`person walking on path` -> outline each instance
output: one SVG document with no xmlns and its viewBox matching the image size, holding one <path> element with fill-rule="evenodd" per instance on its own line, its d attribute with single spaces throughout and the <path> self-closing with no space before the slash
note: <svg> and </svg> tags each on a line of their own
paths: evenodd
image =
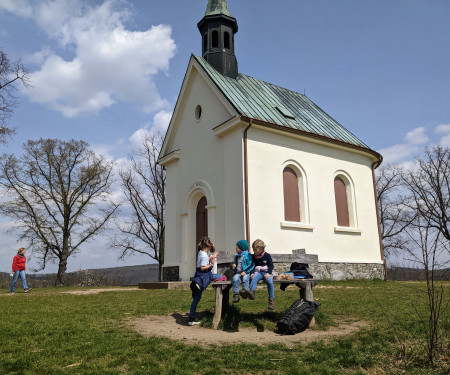
<svg viewBox="0 0 450 375">
<path fill-rule="evenodd" d="M 10 287 L 10 294 L 14 294 L 14 290 L 16 282 L 20 275 L 25 294 L 32 289 L 28 287 L 25 276 L 26 264 L 25 248 L 20 248 L 15 256 L 14 255 L 12 266 L 12 272 L 11 274 L 13 278 Z"/>
</svg>

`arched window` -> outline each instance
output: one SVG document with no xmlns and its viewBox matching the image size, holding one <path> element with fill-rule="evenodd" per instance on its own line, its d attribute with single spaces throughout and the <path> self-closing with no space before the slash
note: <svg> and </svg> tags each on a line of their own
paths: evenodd
<svg viewBox="0 0 450 375">
<path fill-rule="evenodd" d="M 298 177 L 296 173 L 293 169 L 289 167 L 285 167 L 283 171 L 283 182 L 284 202 L 284 206 L 285 220 L 288 221 L 301 222 L 300 214 L 300 210 L 299 189 Z"/>
<path fill-rule="evenodd" d="M 224 32 L 224 48 L 229 49 L 230 49 L 230 36 L 228 32 Z"/>
<path fill-rule="evenodd" d="M 205 53 L 207 49 L 208 45 L 208 36 L 206 33 L 203 38 L 203 53 Z"/>
<path fill-rule="evenodd" d="M 219 34 L 217 30 L 214 30 L 212 33 L 212 48 L 220 47 L 219 46 Z"/>
<path fill-rule="evenodd" d="M 338 226 L 346 227 L 350 227 L 349 208 L 347 196 L 347 185 L 341 177 L 337 176 L 334 180 L 335 201 L 336 205 L 337 223 Z"/>
</svg>

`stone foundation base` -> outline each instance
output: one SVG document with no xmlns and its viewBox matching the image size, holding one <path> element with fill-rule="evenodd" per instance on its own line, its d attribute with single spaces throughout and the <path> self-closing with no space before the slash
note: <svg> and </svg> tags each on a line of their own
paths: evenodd
<svg viewBox="0 0 450 375">
<path fill-rule="evenodd" d="M 385 269 L 383 264 L 363 263 L 328 263 L 306 262 L 304 258 L 296 259 L 289 259 L 284 256 L 273 256 L 274 266 L 274 270 L 279 274 L 290 270 L 291 263 L 295 261 L 299 263 L 307 263 L 309 266 L 309 272 L 316 278 L 324 280 L 334 280 L 338 281 L 342 280 L 361 279 L 368 279 L 366 280 L 376 279 L 385 280 Z M 179 266 L 163 267 L 163 281 L 179 281 Z M 218 273 L 223 274 L 231 267 L 232 263 L 229 258 L 218 263 Z"/>
<path fill-rule="evenodd" d="M 378 279 L 385 280 L 385 270 L 383 264 L 352 263 L 316 263 L 309 265 L 309 271 L 315 278 L 319 278 L 323 280 L 335 280 L 366 279 Z"/>
</svg>

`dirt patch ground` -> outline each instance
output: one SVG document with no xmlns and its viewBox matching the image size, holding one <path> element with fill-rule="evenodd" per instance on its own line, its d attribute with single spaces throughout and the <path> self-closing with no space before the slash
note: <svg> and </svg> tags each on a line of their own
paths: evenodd
<svg viewBox="0 0 450 375">
<path fill-rule="evenodd" d="M 97 294 L 103 292 L 107 292 L 128 291 L 132 291 L 143 290 L 136 287 L 129 287 L 127 288 L 118 288 L 104 289 L 106 288 L 100 289 L 93 289 L 81 290 L 73 291 L 61 292 L 61 294 L 85 295 L 93 294 Z"/>
<path fill-rule="evenodd" d="M 265 344 L 284 344 L 288 347 L 293 347 L 299 343 L 306 344 L 321 340 L 326 341 L 332 338 L 339 337 L 351 334 L 368 325 L 366 321 L 357 321 L 349 323 L 342 323 L 325 331 L 310 329 L 295 335 L 284 336 L 271 331 L 258 332 L 256 328 L 241 328 L 237 331 L 232 331 L 214 330 L 198 326 L 187 326 L 188 316 L 180 314 L 173 314 L 169 316 L 150 316 L 127 320 L 126 324 L 130 325 L 137 332 L 147 337 L 155 336 L 166 337 L 170 339 L 193 345 L 198 345 L 206 347 L 212 344 L 216 344 L 223 345 L 241 343 L 264 345 Z"/>
</svg>

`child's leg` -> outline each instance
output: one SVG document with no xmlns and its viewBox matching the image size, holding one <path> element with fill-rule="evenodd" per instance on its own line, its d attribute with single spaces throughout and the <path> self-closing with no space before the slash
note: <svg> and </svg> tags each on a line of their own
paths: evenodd
<svg viewBox="0 0 450 375">
<path fill-rule="evenodd" d="M 25 271 L 21 270 L 23 271 L 20 271 L 19 273 L 22 283 L 24 290 L 27 290 L 28 288 L 25 275 Z"/>
<path fill-rule="evenodd" d="M 243 290 L 248 290 L 249 288 L 250 278 L 250 274 L 246 274 L 246 275 L 242 277 L 242 279 L 243 287 L 242 285 Z"/>
<path fill-rule="evenodd" d="M 202 291 L 200 290 L 199 290 L 194 293 L 192 304 L 191 302 L 189 317 L 192 319 L 195 319 L 196 309 L 198 304 L 200 300 L 202 295 Z"/>
<path fill-rule="evenodd" d="M 273 277 L 272 274 L 269 278 L 265 279 L 264 280 L 267 285 L 268 292 L 269 298 L 273 300 L 274 298 L 274 290 Z"/>
<path fill-rule="evenodd" d="M 251 283 L 250 290 L 255 291 L 258 281 L 262 279 L 263 277 L 263 275 L 261 273 L 257 272 L 257 274 L 256 272 L 251 280 Z"/>
<path fill-rule="evenodd" d="M 239 288 L 241 276 L 240 274 L 235 274 L 232 279 L 232 290 L 234 294 L 238 294 L 239 292 Z"/>
<path fill-rule="evenodd" d="M 19 276 L 20 271 L 17 271 L 17 269 L 14 273 L 12 281 L 10 285 L 10 292 L 14 292 L 14 290 L 15 284 Z"/>
</svg>

